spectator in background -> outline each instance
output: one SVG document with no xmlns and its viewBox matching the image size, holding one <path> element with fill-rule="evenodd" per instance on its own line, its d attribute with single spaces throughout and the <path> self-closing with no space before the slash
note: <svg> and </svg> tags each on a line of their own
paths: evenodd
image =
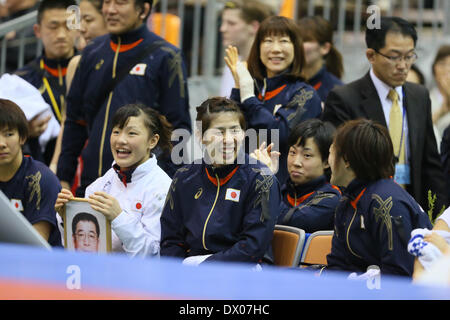
<svg viewBox="0 0 450 320">
<path fill-rule="evenodd" d="M 394 179 L 406 189 L 420 204 L 425 210 L 429 210 L 428 194 L 430 192 L 437 197 L 433 212 L 434 218 L 447 204 L 447 192 L 436 143 L 431 116 L 431 104 L 428 91 L 424 86 L 406 82 L 406 78 L 409 70 L 418 57 L 415 51 L 417 36 L 414 26 L 407 21 L 397 17 L 381 17 L 380 22 L 380 28 L 366 29 L 366 56 L 371 65 L 369 72 L 363 77 L 351 83 L 333 89 L 329 94 L 325 103 L 323 120 L 332 122 L 336 127 L 350 119 L 366 118 L 377 122 L 389 128 L 394 148 L 396 165 Z"/>
<path fill-rule="evenodd" d="M 334 46 L 333 41 L 333 29 L 330 23 L 320 16 L 303 17 L 298 21 L 299 27 L 303 41 L 305 56 L 305 64 L 302 73 L 307 83 L 314 87 L 320 97 L 322 102 L 325 102 L 327 96 L 330 90 L 337 86 L 344 84 L 340 79 L 342 78 L 344 71 L 342 55 Z"/>
<path fill-rule="evenodd" d="M 28 221 L 49 244 L 53 246 L 62 246 L 61 237 L 57 227 L 56 213 L 54 209 L 54 205 L 59 191 L 61 187 L 57 178 L 44 164 L 29 157 L 24 156 L 22 152 L 22 147 L 28 136 L 28 122 L 22 110 L 14 102 L 0 98 L 0 189 L 11 202 L 14 207 L 23 214 Z"/>
<path fill-rule="evenodd" d="M 436 139 L 438 144 L 440 144 L 444 131 L 450 124 L 450 45 L 444 45 L 439 48 L 432 65 L 432 72 L 437 86 L 430 91 L 430 94 L 433 123 L 436 129 Z"/>
<path fill-rule="evenodd" d="M 102 11 L 109 34 L 96 38 L 93 45 L 89 45 L 84 49 L 67 98 L 67 117 L 65 122 L 61 154 L 58 163 L 58 175 L 64 188 L 70 189 L 75 173 L 78 158 L 81 154 L 83 161 L 81 184 L 77 191 L 77 196 L 83 196 L 86 186 L 105 174 L 114 159 L 107 138 L 111 132 L 110 120 L 115 111 L 123 105 L 140 102 L 156 110 L 166 117 L 174 129 L 183 129 L 190 134 L 191 124 L 189 112 L 189 101 L 185 67 L 180 50 L 148 30 L 144 23 L 151 11 L 152 0 L 103 0 Z M 169 156 L 155 149 L 159 164 L 171 177 L 176 169 Z"/>
<path fill-rule="evenodd" d="M 280 183 L 284 184 L 288 176 L 287 167 L 288 139 L 291 129 L 301 122 L 307 119 L 320 117 L 322 110 L 320 98 L 315 90 L 309 85 L 304 82 L 301 76 L 304 64 L 304 53 L 302 40 L 299 29 L 295 22 L 291 19 L 279 16 L 272 16 L 263 21 L 258 31 L 248 59 L 248 70 L 244 62 L 239 61 L 237 47 L 230 47 L 226 49 L 226 62 L 232 73 L 235 81 L 235 87 L 232 91 L 231 99 L 238 102 L 246 118 L 249 128 L 267 130 L 268 146 L 272 141 L 271 130 L 275 129 L 279 135 L 279 144 L 275 140 L 275 149 L 281 153 L 279 170 L 276 175 Z"/>
<path fill-rule="evenodd" d="M 414 83 L 424 85 L 425 87 L 425 78 L 423 74 L 419 68 L 416 64 L 413 64 L 410 69 L 407 76 L 406 81 Z"/>
<path fill-rule="evenodd" d="M 64 108 L 66 92 L 66 86 L 65 77 L 67 70 L 68 63 L 74 54 L 74 42 L 77 31 L 68 29 L 67 22 L 70 15 L 67 10 L 68 7 L 76 4 L 74 0 L 43 0 L 39 5 L 37 19 L 37 24 L 34 25 L 35 36 L 43 41 L 44 53 L 15 73 L 39 89 L 44 99 L 51 107 L 53 115 L 60 124 L 62 120 L 62 109 Z M 28 141 L 30 152 L 34 159 L 39 160 L 49 165 L 54 152 L 56 138 L 48 142 L 44 151 L 42 152 L 38 139 L 34 137 Z"/>
<path fill-rule="evenodd" d="M 223 47 L 234 46 L 238 49 L 241 60 L 246 61 L 247 59 L 257 31 L 261 22 L 273 13 L 270 7 L 262 2 L 257 0 L 233 0 L 231 1 L 226 1 L 225 6 L 222 12 L 222 19 L 220 29 L 222 39 Z M 233 77 L 229 69 L 225 66 L 222 77 L 220 95 L 229 97 L 234 84 Z"/>
<path fill-rule="evenodd" d="M 80 26 L 80 36 L 78 40 L 81 45 L 78 49 L 82 50 L 86 45 L 90 43 L 96 38 L 107 33 L 106 25 L 101 11 L 102 1 L 100 0 L 82 0 L 79 5 L 81 17 Z M 50 169 L 56 174 L 58 161 L 61 150 L 62 136 L 64 129 L 64 123 L 66 116 L 66 109 L 64 105 L 62 112 L 62 117 L 60 134 L 57 139 L 55 148 L 50 165 Z M 67 68 L 66 81 L 67 92 L 69 91 L 72 80 L 79 63 L 81 55 L 75 55 L 70 61 Z"/>
<path fill-rule="evenodd" d="M 331 183 L 345 188 L 342 199 L 335 211 L 335 226 L 331 253 L 327 256 L 328 268 L 334 270 L 343 270 L 351 272 L 365 273 L 370 265 L 376 265 L 380 268 L 381 273 L 408 276 L 412 276 L 414 261 L 414 257 L 408 253 L 407 246 L 412 230 L 418 228 L 432 228 L 427 215 L 410 195 L 391 178 L 394 173 L 394 159 L 393 148 L 389 133 L 386 127 L 367 119 L 360 119 L 346 122 L 338 129 L 330 148 L 329 163 L 331 170 Z"/>
<path fill-rule="evenodd" d="M 36 56 L 37 50 L 37 41 L 32 27 L 28 27 L 18 31 L 12 31 L 5 35 L 7 39 L 7 49 L 5 69 L 5 73 L 11 73 L 19 68 L 19 42 L 22 36 L 25 42 L 29 42 L 24 46 L 24 58 L 23 63 L 26 64 L 33 60 Z M 7 22 L 34 11 L 38 8 L 38 0 L 5 0 L 4 6 L 0 5 L 3 10 L 3 17 L 0 11 L 0 24 Z"/>
</svg>

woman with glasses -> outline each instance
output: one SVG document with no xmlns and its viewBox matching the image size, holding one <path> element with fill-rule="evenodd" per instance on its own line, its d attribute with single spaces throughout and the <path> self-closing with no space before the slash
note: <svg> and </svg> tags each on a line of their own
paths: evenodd
<svg viewBox="0 0 450 320">
<path fill-rule="evenodd" d="M 303 81 L 302 74 L 305 63 L 303 44 L 299 29 L 295 22 L 291 19 L 279 16 L 272 16 L 263 21 L 257 33 L 251 49 L 247 64 L 239 61 L 237 49 L 233 47 L 227 47 L 225 60 L 233 75 L 235 86 L 232 91 L 231 98 L 239 103 L 250 128 L 267 130 L 268 145 L 273 141 L 281 153 L 279 170 L 276 175 L 282 185 L 287 179 L 288 175 L 286 161 L 288 150 L 287 140 L 291 129 L 301 122 L 307 119 L 320 117 L 322 110 L 320 97 L 314 89 Z M 271 138 L 272 128 L 278 133 L 279 145 L 275 137 Z"/>
<path fill-rule="evenodd" d="M 220 97 L 214 97 L 205 101 L 198 107 L 196 121 L 202 126 L 196 130 L 204 150 L 203 158 L 178 170 L 173 179 L 161 218 L 161 256 L 169 256 L 181 258 L 184 264 L 194 265 L 214 261 L 243 262 L 252 264 L 273 263 L 271 244 L 272 237 L 279 210 L 280 200 L 279 184 L 266 166 L 257 161 L 250 162 L 248 156 L 243 152 L 242 147 L 246 125 L 243 113 L 234 101 Z"/>
</svg>

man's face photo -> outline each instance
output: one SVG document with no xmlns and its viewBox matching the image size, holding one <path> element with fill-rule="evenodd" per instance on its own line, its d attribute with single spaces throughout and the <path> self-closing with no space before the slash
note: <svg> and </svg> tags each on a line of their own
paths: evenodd
<svg viewBox="0 0 450 320">
<path fill-rule="evenodd" d="M 75 250 L 79 251 L 88 252 L 98 252 L 99 242 L 99 237 L 96 228 L 95 224 L 91 221 L 82 220 L 77 223 L 76 228 L 75 234 L 73 234 L 73 242 Z"/>
</svg>

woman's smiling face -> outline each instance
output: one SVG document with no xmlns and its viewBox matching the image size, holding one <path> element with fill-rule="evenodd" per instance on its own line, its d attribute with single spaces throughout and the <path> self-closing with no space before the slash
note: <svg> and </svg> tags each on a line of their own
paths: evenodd
<svg viewBox="0 0 450 320">
<path fill-rule="evenodd" d="M 279 74 L 285 70 L 290 67 L 294 59 L 294 46 L 289 36 L 287 35 L 266 35 L 260 45 L 260 58 L 266 69 L 268 79 Z"/>
</svg>

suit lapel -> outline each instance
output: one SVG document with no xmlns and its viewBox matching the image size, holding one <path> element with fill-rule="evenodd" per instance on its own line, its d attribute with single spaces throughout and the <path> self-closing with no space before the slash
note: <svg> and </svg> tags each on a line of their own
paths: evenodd
<svg viewBox="0 0 450 320">
<path fill-rule="evenodd" d="M 375 121 L 387 127 L 387 126 L 381 102 L 375 87 L 368 72 L 363 79 L 362 77 L 362 87 L 361 92 L 362 96 L 361 107 L 365 112 L 367 116 L 367 118 Z"/>
</svg>

